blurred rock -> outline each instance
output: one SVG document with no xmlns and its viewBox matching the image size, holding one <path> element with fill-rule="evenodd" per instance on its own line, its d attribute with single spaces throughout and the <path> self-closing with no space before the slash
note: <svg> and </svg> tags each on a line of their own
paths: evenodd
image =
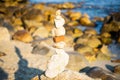
<svg viewBox="0 0 120 80">
<path fill-rule="evenodd" d="M 99 52 L 96 57 L 98 61 L 99 60 L 110 60 L 111 58 L 109 53 L 106 54 Z"/>
<path fill-rule="evenodd" d="M 73 37 L 74 38 L 76 38 L 82 36 L 83 34 L 82 30 L 81 30 L 77 28 L 72 28 L 74 29 L 70 29 L 66 30 L 67 35 L 69 35 Z"/>
<path fill-rule="evenodd" d="M 120 19 L 120 12 L 117 12 L 113 13 L 105 17 L 104 22 L 106 24 L 108 24 L 112 22 L 113 21 L 118 21 L 119 23 Z"/>
<path fill-rule="evenodd" d="M 81 54 L 83 54 L 87 52 L 92 52 L 92 48 L 91 47 L 80 44 L 76 44 L 78 45 L 74 45 L 76 46 L 74 47 L 76 51 L 80 53 Z"/>
<path fill-rule="evenodd" d="M 12 23 L 13 22 L 12 24 L 15 26 L 22 25 L 23 24 L 20 18 L 13 18 L 12 21 L 13 19 Z"/>
<path fill-rule="evenodd" d="M 102 34 L 103 33 L 106 32 L 110 33 L 112 39 L 113 39 L 117 42 L 119 42 L 120 30 L 120 25 L 119 27 L 120 23 L 120 19 L 119 21 L 120 15 L 120 13 L 113 13 L 113 14 L 106 17 L 103 25 L 101 29 Z"/>
<path fill-rule="evenodd" d="M 87 59 L 89 63 L 90 63 L 97 60 L 95 53 L 93 53 L 95 54 L 91 53 L 88 52 L 84 54 L 86 59 Z"/>
<path fill-rule="evenodd" d="M 101 30 L 102 30 L 102 34 L 104 32 L 113 32 L 111 31 L 116 32 L 120 29 L 119 28 L 120 22 L 112 21 L 112 22 L 108 24 L 104 24 Z"/>
<path fill-rule="evenodd" d="M 58 4 L 57 7 L 57 8 L 62 9 L 72 9 L 76 6 L 72 3 L 70 2 L 66 2 L 62 4 Z"/>
<path fill-rule="evenodd" d="M 104 54 L 110 54 L 110 52 L 107 45 L 102 45 L 101 49 L 99 50 Z"/>
<path fill-rule="evenodd" d="M 0 57 L 5 56 L 7 54 L 5 53 L 0 51 Z"/>
<path fill-rule="evenodd" d="M 22 4 L 20 5 L 24 4 L 27 4 L 28 2 L 28 0 L 18 0 L 14 1 L 8 0 L 3 0 L 5 1 L 0 1 L 0 3 L 1 3 L 8 7 L 9 6 L 16 6 Z"/>
<path fill-rule="evenodd" d="M 77 28 L 76 28 L 74 29 L 73 30 L 73 37 L 76 38 L 82 36 L 83 34 L 82 30 L 81 30 Z"/>
<path fill-rule="evenodd" d="M 120 65 L 116 65 L 114 68 L 114 73 L 120 74 Z"/>
<path fill-rule="evenodd" d="M 107 32 L 103 32 L 105 33 L 101 33 L 101 37 L 103 37 L 107 38 L 111 37 L 111 34 Z"/>
<path fill-rule="evenodd" d="M 46 23 L 46 22 L 43 24 L 46 29 L 50 34 L 54 26 L 52 23 Z"/>
<path fill-rule="evenodd" d="M 14 29 L 15 31 L 24 30 L 23 26 L 14 26 Z"/>
<path fill-rule="evenodd" d="M 95 80 L 89 77 L 83 73 L 79 73 L 74 71 L 68 70 L 66 70 L 54 78 L 52 79 L 47 77 L 43 75 L 40 76 L 40 80 L 60 80 L 58 79 L 63 80 Z M 39 80 L 39 77 L 37 76 L 32 79 L 33 80 Z"/>
<path fill-rule="evenodd" d="M 33 54 L 37 54 L 49 57 L 50 58 L 55 52 L 54 53 L 54 48 L 51 46 L 54 44 L 52 38 L 47 38 L 49 39 L 38 41 L 36 41 L 32 43 L 33 48 L 32 52 Z M 86 64 L 87 62 L 85 60 L 84 56 L 81 55 L 76 52 L 74 52 L 71 50 L 71 46 L 69 46 L 71 41 L 72 40 L 68 39 L 66 40 L 67 44 L 68 42 L 67 47 L 69 47 L 69 49 L 65 49 L 68 50 L 68 52 L 66 50 L 66 53 L 68 53 L 69 57 L 70 57 L 69 62 L 67 66 L 67 68 L 73 70 L 78 71 L 82 68 L 88 64 Z"/>
<path fill-rule="evenodd" d="M 46 56 L 50 56 L 49 57 L 53 55 L 54 53 L 55 52 L 51 50 L 52 48 L 50 46 L 52 46 L 53 42 L 51 38 L 49 38 L 45 40 L 39 40 L 32 43 L 32 48 L 33 46 L 32 52 L 33 54 L 37 54 Z M 48 45 L 49 43 L 49 46 Z"/>
<path fill-rule="evenodd" d="M 74 45 L 73 38 L 71 36 L 65 36 L 65 40 L 64 41 L 66 43 L 65 48 L 69 49 L 69 48 L 71 49 L 71 48 L 73 48 Z M 72 49 L 73 50 L 73 49 Z"/>
<path fill-rule="evenodd" d="M 41 11 L 36 9 L 31 8 L 23 15 L 23 19 L 26 20 L 33 20 L 37 22 L 39 22 L 44 21 L 43 14 L 42 16 Z"/>
<path fill-rule="evenodd" d="M 11 37 L 9 32 L 7 28 L 0 26 L 0 33 L 1 37 L 0 35 L 0 41 L 10 41 Z"/>
<path fill-rule="evenodd" d="M 68 65 L 69 58 L 68 54 L 62 49 L 59 49 L 55 48 L 55 54 L 52 55 L 50 60 L 49 60 L 47 68 L 45 72 L 45 75 L 50 78 L 54 78 L 55 77 L 59 74 L 63 72 L 65 70 L 67 63 Z"/>
<path fill-rule="evenodd" d="M 107 45 L 111 43 L 112 43 L 112 39 L 110 37 L 106 38 L 107 37 L 102 37 L 101 40 L 102 43 Z"/>
<path fill-rule="evenodd" d="M 90 38 L 87 43 L 87 45 L 93 48 L 97 48 L 98 46 L 102 44 L 100 40 L 96 38 Z"/>
<path fill-rule="evenodd" d="M 24 20 L 24 28 L 30 32 L 31 33 L 33 33 L 38 27 L 42 26 L 42 23 L 41 22 L 37 22 L 33 20 Z"/>
<path fill-rule="evenodd" d="M 69 26 L 78 26 L 80 24 L 76 21 L 71 21 L 66 24 Z"/>
<path fill-rule="evenodd" d="M 41 10 L 45 8 L 45 3 L 37 3 L 39 4 L 34 4 L 33 7 L 34 9 L 38 9 Z"/>
<path fill-rule="evenodd" d="M 85 34 L 92 35 L 97 35 L 97 31 L 94 29 L 85 29 L 84 32 Z"/>
<path fill-rule="evenodd" d="M 13 39 L 16 40 L 17 40 L 28 43 L 32 41 L 33 39 L 31 35 L 26 31 L 24 30 L 20 30 L 22 31 L 18 31 L 13 35 Z"/>
<path fill-rule="evenodd" d="M 83 15 L 80 19 L 80 24 L 84 26 L 86 26 L 95 27 L 95 23 L 90 20 L 88 14 L 83 14 Z"/>
<path fill-rule="evenodd" d="M 80 12 L 73 12 L 69 15 L 70 17 L 70 18 L 72 21 L 79 20 L 82 15 Z"/>
<path fill-rule="evenodd" d="M 32 36 L 38 36 L 42 38 L 44 38 L 48 37 L 48 33 L 49 34 L 45 27 L 39 27 L 39 28 L 35 30 Z"/>
<path fill-rule="evenodd" d="M 120 80 L 118 79 L 111 73 L 99 67 L 93 67 L 91 68 L 87 71 L 87 75 L 93 78 L 101 78 L 103 80 Z"/>
<path fill-rule="evenodd" d="M 99 21 L 103 22 L 104 20 L 104 18 L 100 17 L 94 17 L 94 21 Z"/>
<path fill-rule="evenodd" d="M 88 39 L 84 34 L 76 40 L 76 44 L 80 44 L 87 45 Z"/>
<path fill-rule="evenodd" d="M 88 63 L 84 56 L 76 52 L 67 52 L 69 55 L 69 62 L 66 68 L 74 71 L 78 71 L 83 68 L 87 65 L 88 65 Z"/>
</svg>

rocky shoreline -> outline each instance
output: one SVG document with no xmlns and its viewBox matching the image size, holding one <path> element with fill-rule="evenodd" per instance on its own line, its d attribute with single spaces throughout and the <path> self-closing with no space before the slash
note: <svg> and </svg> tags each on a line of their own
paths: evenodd
<svg viewBox="0 0 120 80">
<path fill-rule="evenodd" d="M 89 15 L 87 14 L 83 14 L 79 12 L 73 12 L 71 9 L 82 6 L 82 3 L 78 3 L 76 6 L 76 4 L 67 2 L 68 3 L 54 4 L 48 4 L 42 3 L 34 4 L 30 4 L 28 0 L 16 0 L 15 2 L 5 0 L 7 1 L 0 1 L 0 56 L 0 79 L 3 80 L 119 80 L 120 78 L 119 76 L 120 72 L 120 60 L 116 58 L 117 59 L 112 59 L 113 56 L 119 56 L 119 51 L 118 53 L 113 55 L 113 54 L 109 49 L 110 44 L 114 42 L 115 40 L 115 44 L 118 45 L 118 49 L 120 46 L 120 13 L 114 13 L 104 18 L 96 17 L 92 20 L 91 20 Z M 63 17 L 65 18 L 66 24 L 64 25 L 66 30 L 66 34 L 65 38 L 66 46 L 65 50 L 68 54 L 70 56 L 70 60 L 65 71 L 53 79 L 48 78 L 43 74 L 46 69 L 47 63 L 51 56 L 54 52 L 53 46 L 53 42 L 51 36 L 51 30 L 54 26 L 54 24 L 53 20 L 55 16 L 55 12 L 57 9 L 66 10 L 66 12 L 63 12 Z M 96 21 L 101 21 L 104 23 L 103 24 L 100 35 L 94 28 L 96 27 Z M 81 26 L 79 25 L 85 26 L 89 27 L 83 31 L 76 26 Z"/>
</svg>

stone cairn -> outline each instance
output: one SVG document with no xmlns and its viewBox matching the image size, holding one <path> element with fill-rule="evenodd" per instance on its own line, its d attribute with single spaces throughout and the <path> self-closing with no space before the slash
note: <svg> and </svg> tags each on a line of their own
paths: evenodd
<svg viewBox="0 0 120 80">
<path fill-rule="evenodd" d="M 61 11 L 59 10 L 56 11 L 56 16 L 54 20 L 55 26 L 56 27 L 52 29 L 53 40 L 54 42 L 54 46 L 53 46 L 55 50 L 55 54 L 53 55 L 49 61 L 47 68 L 46 72 L 45 70 L 45 75 L 50 78 L 54 78 L 55 77 L 59 74 L 64 71 L 67 64 L 68 64 L 69 58 L 68 54 L 63 50 L 65 49 L 63 49 L 65 45 L 64 38 L 65 32 L 65 28 L 62 26 L 65 24 L 65 20 L 63 19 L 61 15 Z"/>
</svg>

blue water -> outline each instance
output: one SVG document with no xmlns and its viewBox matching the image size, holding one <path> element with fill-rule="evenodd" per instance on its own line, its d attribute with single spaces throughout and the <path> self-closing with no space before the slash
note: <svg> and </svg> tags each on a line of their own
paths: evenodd
<svg viewBox="0 0 120 80">
<path fill-rule="evenodd" d="M 31 3 L 38 3 L 41 2 L 50 3 L 54 2 L 52 3 L 57 3 L 72 2 L 76 3 L 83 2 L 85 3 L 83 4 L 82 8 L 79 8 L 73 10 L 75 11 L 80 11 L 82 13 L 86 13 L 90 15 L 92 17 L 96 16 L 103 17 L 104 17 L 113 12 L 118 12 L 120 9 L 120 0 L 30 0 Z"/>
</svg>

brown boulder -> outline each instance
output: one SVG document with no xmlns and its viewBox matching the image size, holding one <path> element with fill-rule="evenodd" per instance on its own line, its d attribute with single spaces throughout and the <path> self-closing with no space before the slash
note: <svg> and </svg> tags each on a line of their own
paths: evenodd
<svg viewBox="0 0 120 80">
<path fill-rule="evenodd" d="M 120 65 L 116 65 L 114 68 L 114 73 L 120 74 Z"/>
<path fill-rule="evenodd" d="M 87 72 L 87 75 L 93 78 L 99 78 L 103 80 L 120 80 L 118 79 L 111 73 L 99 67 L 94 67 L 90 68 Z"/>
<path fill-rule="evenodd" d="M 101 29 L 102 33 L 107 32 L 111 34 L 111 38 L 115 40 L 117 42 L 119 42 L 120 30 L 120 19 L 119 21 L 120 17 L 120 13 L 118 12 L 119 13 L 114 13 L 106 17 L 103 25 Z"/>
<path fill-rule="evenodd" d="M 13 39 L 16 40 L 17 40 L 28 43 L 32 41 L 33 39 L 31 35 L 26 31 L 24 30 L 19 30 L 21 31 L 17 31 L 13 36 Z"/>
<path fill-rule="evenodd" d="M 34 4 L 33 7 L 34 9 L 38 9 L 41 10 L 45 8 L 45 4 L 43 3 L 37 3 L 39 4 Z"/>
<path fill-rule="evenodd" d="M 22 25 L 23 24 L 20 18 L 13 18 L 12 21 L 13 23 L 12 24 L 16 26 L 18 25 Z"/>
<path fill-rule="evenodd" d="M 44 18 L 41 11 L 37 9 L 33 9 L 31 8 L 22 16 L 24 20 L 33 20 L 37 22 L 45 21 L 44 20 Z"/>
<path fill-rule="evenodd" d="M 100 45 L 102 45 L 101 41 L 99 39 L 95 38 L 90 38 L 87 43 L 87 45 L 91 47 L 92 48 L 96 48 Z"/>
<path fill-rule="evenodd" d="M 107 32 L 103 32 L 105 33 L 101 33 L 101 38 L 100 38 L 103 44 L 108 44 L 112 43 L 112 41 L 111 34 Z"/>
<path fill-rule="evenodd" d="M 84 45 L 80 44 L 76 44 L 74 48 L 75 50 L 81 54 L 87 53 L 88 52 L 92 52 L 93 51 L 91 47 Z"/>
<path fill-rule="evenodd" d="M 80 19 L 80 17 L 83 15 L 79 12 L 73 12 L 69 15 L 71 20 L 74 21 Z"/>
<path fill-rule="evenodd" d="M 90 35 L 97 35 L 97 31 L 94 29 L 85 29 L 84 33 Z"/>
<path fill-rule="evenodd" d="M 80 24 L 76 21 L 71 21 L 66 24 L 69 26 L 76 26 Z"/>
<path fill-rule="evenodd" d="M 84 14 L 80 19 L 80 24 L 84 26 L 88 26 L 93 27 L 95 26 L 95 23 L 90 20 L 88 15 L 86 14 Z"/>
</svg>

